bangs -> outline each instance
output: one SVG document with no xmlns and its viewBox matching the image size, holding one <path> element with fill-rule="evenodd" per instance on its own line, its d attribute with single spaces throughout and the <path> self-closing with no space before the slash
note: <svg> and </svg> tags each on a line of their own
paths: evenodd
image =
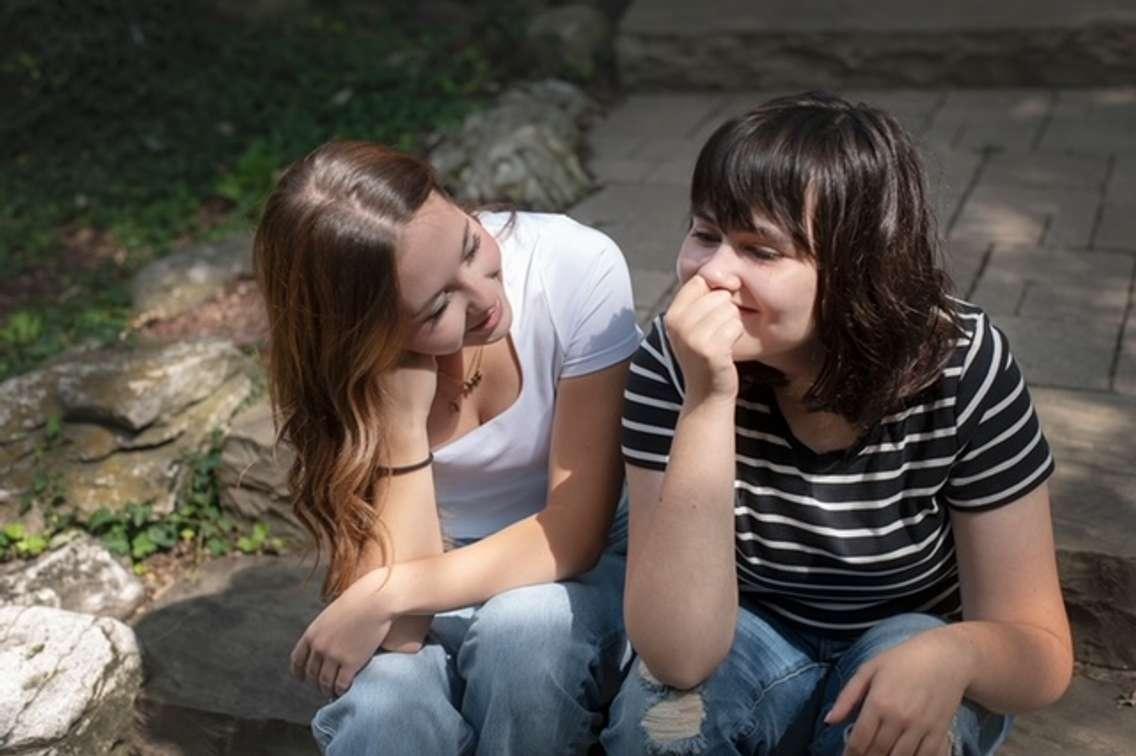
<svg viewBox="0 0 1136 756">
<path fill-rule="evenodd" d="M 756 231 L 755 215 L 776 227 L 792 238 L 797 247 L 812 257 L 813 253 L 807 229 L 806 207 L 809 188 L 814 182 L 814 160 L 810 159 L 801 131 L 813 131 L 798 119 L 788 118 L 759 122 L 736 117 L 725 123 L 715 131 L 700 152 L 694 170 L 691 187 L 691 214 L 709 221 L 725 233 Z"/>
</svg>

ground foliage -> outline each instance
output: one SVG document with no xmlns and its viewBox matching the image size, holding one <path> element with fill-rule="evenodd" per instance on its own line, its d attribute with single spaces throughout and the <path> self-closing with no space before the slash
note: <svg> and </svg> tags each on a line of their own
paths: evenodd
<svg viewBox="0 0 1136 756">
<path fill-rule="evenodd" d="M 451 126 L 526 69 L 519 42 L 527 13 L 523 0 L 485 0 L 465 5 L 466 24 L 428 16 L 422 2 L 309 2 L 290 12 L 250 13 L 249 7 L 270 7 L 273 3 L 207 0 L 7 0 L 0 11 L 0 190 L 0 379 L 29 369 L 55 353 L 84 341 L 104 342 L 122 333 L 130 315 L 127 284 L 136 270 L 177 243 L 249 224 L 279 168 L 329 138 L 365 138 L 419 151 L 430 133 Z"/>
</svg>

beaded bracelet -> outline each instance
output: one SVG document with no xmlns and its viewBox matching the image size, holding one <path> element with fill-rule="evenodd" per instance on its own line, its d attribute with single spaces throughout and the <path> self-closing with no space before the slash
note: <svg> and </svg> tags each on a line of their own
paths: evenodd
<svg viewBox="0 0 1136 756">
<path fill-rule="evenodd" d="M 405 466 L 397 467 L 384 467 L 380 468 L 380 473 L 384 475 L 395 476 L 413 472 L 425 468 L 433 462 L 434 458 L 431 451 L 426 459 L 420 462 Z"/>
</svg>

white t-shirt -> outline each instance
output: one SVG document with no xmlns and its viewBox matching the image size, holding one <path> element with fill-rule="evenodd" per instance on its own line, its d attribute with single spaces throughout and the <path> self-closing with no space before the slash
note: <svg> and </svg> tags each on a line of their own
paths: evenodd
<svg viewBox="0 0 1136 756">
<path fill-rule="evenodd" d="M 501 250 L 505 292 L 514 312 L 510 332 L 520 363 L 522 388 L 515 403 L 487 423 L 436 451 L 433 470 L 443 529 L 449 538 L 464 539 L 484 537 L 543 509 L 547 500 L 548 465 L 558 380 L 596 372 L 627 359 L 636 351 L 642 337 L 635 316 L 629 272 L 621 251 L 609 237 L 560 214 L 517 213 L 514 225 L 504 230 L 509 213 L 495 213 L 479 216 L 484 226 L 498 240 Z"/>
</svg>

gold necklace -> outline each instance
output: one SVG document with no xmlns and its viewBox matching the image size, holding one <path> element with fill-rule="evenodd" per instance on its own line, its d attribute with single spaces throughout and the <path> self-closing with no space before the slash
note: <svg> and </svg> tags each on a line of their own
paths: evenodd
<svg viewBox="0 0 1136 756">
<path fill-rule="evenodd" d="M 470 369 L 467 373 L 468 377 L 459 382 L 456 378 L 440 373 L 442 377 L 459 386 L 458 395 L 449 401 L 449 406 L 453 412 L 459 412 L 461 408 L 461 402 L 472 393 L 483 380 L 483 374 L 480 367 L 484 346 L 480 346 L 476 351 L 471 361 Z"/>
</svg>

